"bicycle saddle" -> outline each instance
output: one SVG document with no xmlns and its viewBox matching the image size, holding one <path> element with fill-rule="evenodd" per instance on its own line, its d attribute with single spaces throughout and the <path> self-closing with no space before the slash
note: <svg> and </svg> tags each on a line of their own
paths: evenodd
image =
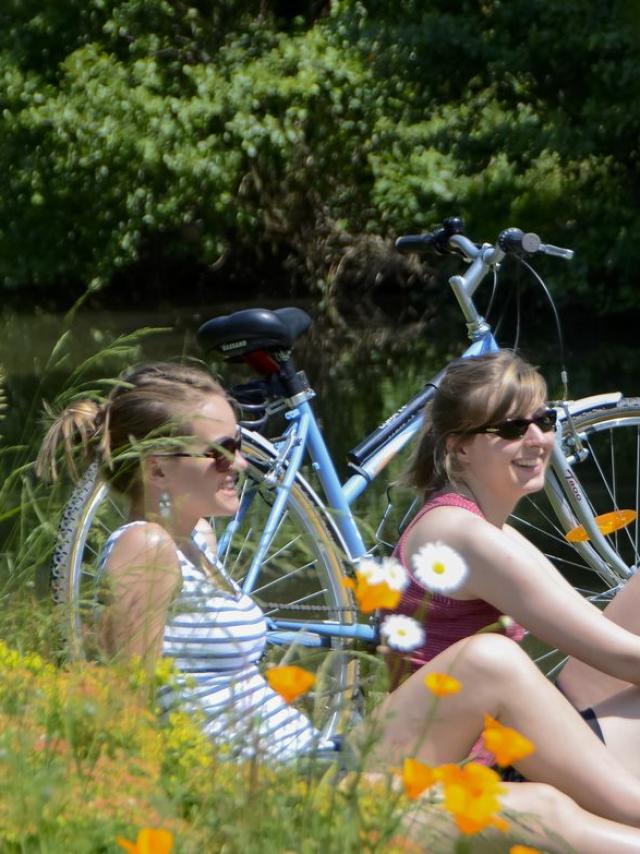
<svg viewBox="0 0 640 854">
<path fill-rule="evenodd" d="M 217 350 L 226 359 L 233 359 L 258 351 L 274 352 L 291 350 L 294 341 L 308 329 L 312 321 L 311 317 L 303 310 L 295 307 L 285 307 L 273 311 L 261 308 L 240 310 L 231 314 L 214 318 L 204 323 L 197 332 L 197 339 L 201 347 L 206 351 Z"/>
</svg>

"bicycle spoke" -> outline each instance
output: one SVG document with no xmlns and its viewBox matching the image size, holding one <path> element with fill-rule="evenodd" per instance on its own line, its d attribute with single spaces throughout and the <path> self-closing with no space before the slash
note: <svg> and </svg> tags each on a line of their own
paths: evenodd
<svg viewBox="0 0 640 854">
<path fill-rule="evenodd" d="M 556 518 L 551 516 L 543 507 L 539 501 L 536 501 L 534 497 L 529 497 L 528 501 L 528 505 L 533 507 L 545 523 L 545 528 L 536 525 L 532 522 L 524 517 L 520 516 L 514 516 L 513 518 L 530 528 L 544 533 L 548 536 L 562 543 L 566 543 L 564 532 L 557 522 Z M 552 530 L 555 534 L 551 534 Z"/>
<path fill-rule="evenodd" d="M 588 439 L 586 443 L 588 447 L 593 461 L 611 503 L 610 510 L 615 510 L 624 509 L 619 507 L 616 496 L 615 477 L 615 465 L 614 442 L 611 428 L 608 432 L 609 436 L 609 445 L 610 465 L 612 469 L 611 480 L 610 484 L 599 458 L 592 444 Z M 619 550 L 618 537 L 618 532 L 616 532 L 614 537 L 615 547 L 617 551 Z M 623 532 L 633 546 L 633 540 L 630 536 L 626 527 Z"/>
<path fill-rule="evenodd" d="M 314 560 L 300 567 L 274 579 L 268 583 L 254 589 L 253 595 L 257 595 L 272 587 L 287 581 L 312 567 L 316 566 L 316 561 Z"/>
<path fill-rule="evenodd" d="M 564 536 L 557 536 L 548 529 L 534 523 L 523 517 L 517 516 L 513 516 L 512 519 L 523 527 L 535 534 L 543 534 L 548 539 L 561 545 L 566 545 L 566 540 Z"/>
<path fill-rule="evenodd" d="M 591 571 L 589 567 L 585 567 L 584 562 L 567 558 L 554 553 L 545 552 L 545 556 L 555 565 L 561 565 L 565 567 L 585 571 Z"/>
<path fill-rule="evenodd" d="M 299 534 L 288 542 L 283 545 L 275 552 L 267 557 L 263 562 L 263 567 L 266 566 L 271 562 L 273 562 L 280 556 L 288 550 L 300 540 L 301 535 Z"/>
<path fill-rule="evenodd" d="M 581 440 L 584 453 L 576 455 L 571 431 L 565 427 L 566 454 L 572 458 L 573 472 L 580 483 L 589 508 L 595 517 L 616 510 L 638 510 L 640 499 L 640 400 L 624 400 L 613 406 L 584 412 L 574 417 L 575 430 Z M 596 574 L 599 567 L 597 552 L 588 545 L 578 550 L 565 540 L 565 533 L 545 495 L 537 495 L 523 501 L 513 521 L 565 575 L 578 592 L 597 607 L 602 608 L 610 601 L 624 581 L 611 587 Z M 638 566 L 640 553 L 640 525 L 637 517 L 629 524 L 605 536 L 609 545 L 628 567 Z M 559 671 L 565 657 L 556 651 L 544 652 L 531 640 L 532 656 L 544 672 L 550 674 Z M 578 509 L 578 524 L 582 520 Z"/>
<path fill-rule="evenodd" d="M 305 596 L 302 596 L 297 599 L 282 605 L 282 610 L 292 609 L 299 605 L 307 603 L 312 600 L 324 595 L 327 593 L 326 589 L 321 589 L 309 594 Z M 267 616 L 271 616 L 276 613 L 281 609 L 274 608 L 267 612 Z"/>
</svg>

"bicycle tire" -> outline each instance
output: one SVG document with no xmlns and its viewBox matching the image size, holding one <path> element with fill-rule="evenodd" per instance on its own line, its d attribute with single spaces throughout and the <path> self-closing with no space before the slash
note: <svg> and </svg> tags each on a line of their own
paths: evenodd
<svg viewBox="0 0 640 854">
<path fill-rule="evenodd" d="M 284 516 L 271 543 L 253 594 L 260 603 L 267 601 L 267 617 L 294 619 L 300 622 L 323 622 L 331 633 L 332 625 L 343 627 L 357 622 L 357 613 L 350 593 L 343 585 L 345 563 L 337 532 L 317 496 L 301 475 L 297 475 L 293 482 Z M 51 570 L 51 589 L 54 600 L 61 607 L 66 645 L 71 657 L 90 657 L 95 650 L 91 629 L 98 606 L 96 576 L 99 554 L 108 534 L 126 520 L 124 504 L 100 478 L 95 463 L 75 488 L 62 516 Z M 317 673 L 316 687 L 302 703 L 316 725 L 328 737 L 341 731 L 354 716 L 359 699 L 359 671 L 357 657 L 350 653 L 352 641 L 330 635 L 317 646 L 309 646 L 309 637 L 319 644 L 313 633 L 302 630 L 296 634 L 293 649 L 283 644 L 269 645 L 268 664 L 274 664 L 286 656 L 288 663 L 296 663 Z M 253 496 L 224 556 L 224 563 L 235 579 L 241 582 L 268 511 L 273 490 L 268 478 L 277 458 L 273 446 L 256 434 L 243 428 L 243 453 L 249 465 L 243 482 L 241 497 L 253 490 Z M 282 631 L 269 631 L 268 639 L 282 639 Z M 274 607 L 273 599 L 278 599 L 279 608 Z"/>
<path fill-rule="evenodd" d="M 586 451 L 585 459 L 571 463 L 595 516 L 614 510 L 629 509 L 637 511 L 640 492 L 640 398 L 624 398 L 614 406 L 588 410 L 574 417 L 574 425 Z M 556 517 L 549 501 L 543 492 L 526 498 L 512 519 L 526 537 L 534 542 L 582 595 L 600 607 L 604 607 L 627 580 L 622 577 L 604 579 L 599 575 L 596 560 L 590 560 L 591 549 L 581 554 L 566 538 L 567 526 Z M 640 522 L 637 518 L 627 526 L 608 536 L 608 543 L 632 572 L 640 562 Z M 567 658 L 556 650 L 534 651 L 533 656 L 546 674 L 554 675 Z M 567 457 L 573 456 L 572 433 L 566 424 L 563 429 L 562 443 Z"/>
<path fill-rule="evenodd" d="M 351 593 L 343 584 L 346 574 L 345 553 L 331 518 L 311 486 L 299 473 L 294 479 L 284 515 L 270 544 L 268 556 L 262 561 L 259 581 L 251 592 L 270 618 L 324 624 L 330 633 L 335 626 L 337 632 L 323 637 L 324 646 L 315 650 L 304 645 L 304 634 L 314 638 L 314 631 L 300 630 L 301 643 L 294 651 L 293 661 L 320 674 L 318 689 L 310 694 L 305 707 L 315 725 L 329 736 L 343 730 L 359 711 L 360 693 L 358 658 L 350 653 L 354 641 L 336 636 L 339 629 L 356 624 L 358 616 Z M 249 489 L 258 487 L 250 509 L 223 556 L 223 562 L 230 575 L 240 582 L 246 573 L 274 496 L 272 475 L 277 456 L 272 445 L 257 434 L 243 430 L 243 454 L 250 465 L 241 493 L 241 502 Z M 272 649 L 270 658 L 275 662 L 278 657 Z"/>
</svg>

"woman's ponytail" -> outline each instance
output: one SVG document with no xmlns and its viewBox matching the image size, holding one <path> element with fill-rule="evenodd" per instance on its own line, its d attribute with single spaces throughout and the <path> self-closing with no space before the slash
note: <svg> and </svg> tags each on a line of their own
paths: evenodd
<svg viewBox="0 0 640 854">
<path fill-rule="evenodd" d="M 80 399 L 71 404 L 55 417 L 45 436 L 36 461 L 36 474 L 45 480 L 55 481 L 59 475 L 58 460 L 62 453 L 67 470 L 74 481 L 79 479 L 77 462 L 88 463 L 95 447 L 95 440 L 102 431 L 104 419 L 104 408 L 91 399 Z M 50 409 L 46 407 L 48 415 L 53 415 Z"/>
</svg>

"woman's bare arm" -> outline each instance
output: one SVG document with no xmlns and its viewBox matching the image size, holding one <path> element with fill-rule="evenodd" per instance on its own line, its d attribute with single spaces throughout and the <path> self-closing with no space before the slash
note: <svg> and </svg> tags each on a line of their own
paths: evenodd
<svg viewBox="0 0 640 854">
<path fill-rule="evenodd" d="M 137 655 L 151 668 L 161 653 L 162 638 L 169 606 L 181 578 L 175 544 L 163 528 L 151 523 L 130 527 L 117 540 L 105 566 L 105 578 L 108 586 L 109 600 L 102 619 L 101 632 L 105 652 L 110 656 L 128 658 Z"/>
<path fill-rule="evenodd" d="M 440 539 L 462 554 L 468 565 L 469 575 L 463 587 L 453 593 L 455 598 L 481 598 L 515 619 L 541 640 L 616 678 L 640 685 L 640 637 L 607 620 L 597 608 L 578 595 L 531 544 L 523 545 L 519 538 L 492 525 L 485 520 L 454 508 L 451 513 L 441 512 L 436 520 L 434 509 L 428 524 L 411 533 L 408 554 L 418 549 L 421 535 L 424 541 Z"/>
<path fill-rule="evenodd" d="M 640 685 L 640 638 L 606 619 L 599 610 L 578 596 L 573 589 L 559 582 L 557 578 L 540 566 L 518 542 L 482 520 L 474 520 L 461 535 L 465 542 L 463 551 L 469 563 L 470 575 L 467 590 L 492 604 L 503 613 L 510 615 L 543 641 L 610 675 Z"/>
</svg>

